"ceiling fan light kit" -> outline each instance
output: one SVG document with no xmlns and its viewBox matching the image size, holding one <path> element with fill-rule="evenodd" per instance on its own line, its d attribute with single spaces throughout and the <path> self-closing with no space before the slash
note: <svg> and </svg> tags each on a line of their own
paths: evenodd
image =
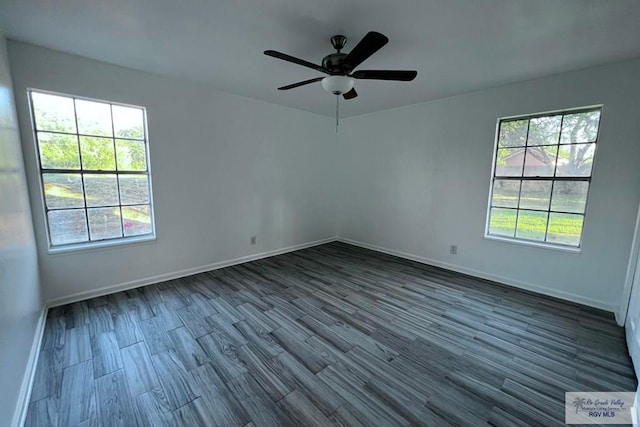
<svg viewBox="0 0 640 427">
<path fill-rule="evenodd" d="M 323 78 L 321 82 L 323 87 L 326 91 L 335 95 L 339 95 L 344 94 L 348 92 L 353 88 L 354 84 L 354 80 L 352 77 L 335 75 Z"/>
</svg>

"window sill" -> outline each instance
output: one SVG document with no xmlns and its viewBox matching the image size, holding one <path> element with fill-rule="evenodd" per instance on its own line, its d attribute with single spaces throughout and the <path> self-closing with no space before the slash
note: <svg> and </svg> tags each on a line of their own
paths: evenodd
<svg viewBox="0 0 640 427">
<path fill-rule="evenodd" d="M 156 240 L 155 234 L 151 235 L 147 235 L 138 237 L 133 237 L 97 242 L 84 243 L 67 245 L 59 247 L 49 248 L 47 252 L 51 255 L 59 255 L 80 252 L 84 252 L 108 249 L 116 247 L 150 243 Z"/>
<path fill-rule="evenodd" d="M 577 254 L 581 254 L 581 248 L 577 247 L 571 247 L 567 246 L 555 245 L 544 243 L 540 243 L 532 241 L 521 240 L 512 238 L 502 237 L 490 235 L 485 235 L 484 238 L 491 241 L 499 242 L 531 247 L 549 250 L 553 250 L 568 253 Z"/>
</svg>

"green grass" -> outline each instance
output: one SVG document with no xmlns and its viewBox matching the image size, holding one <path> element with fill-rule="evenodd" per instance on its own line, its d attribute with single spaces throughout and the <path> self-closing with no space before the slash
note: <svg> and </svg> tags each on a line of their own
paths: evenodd
<svg viewBox="0 0 640 427">
<path fill-rule="evenodd" d="M 83 200 L 82 192 L 77 191 L 77 185 L 71 184 L 67 181 L 67 177 L 63 174 L 47 174 L 49 182 L 45 183 L 45 190 L 48 200 L 62 201 L 64 205 L 72 207 L 79 207 L 72 204 L 64 203 L 70 200 Z M 122 206 L 122 218 L 126 221 L 133 221 L 138 223 L 147 225 L 151 224 L 151 217 L 149 213 L 148 205 L 144 204 L 139 206 Z M 86 196 L 88 201 L 100 200 L 100 195 L 99 195 L 92 197 Z M 99 179 L 114 179 L 105 177 L 99 175 L 93 177 Z M 114 208 L 114 214 L 120 215 L 119 208 Z M 105 188 L 105 191 L 112 191 L 108 188 Z"/>
<path fill-rule="evenodd" d="M 520 211 L 516 230 L 516 210 L 494 208 L 491 212 L 490 225 L 490 234 L 512 237 L 517 237 L 539 241 L 544 241 L 547 224 L 547 220 L 546 213 L 542 212 L 526 211 Z M 547 235 L 547 242 L 551 242 L 576 246 L 579 244 L 582 230 L 583 218 L 581 215 L 574 215 L 551 213 Z"/>
</svg>

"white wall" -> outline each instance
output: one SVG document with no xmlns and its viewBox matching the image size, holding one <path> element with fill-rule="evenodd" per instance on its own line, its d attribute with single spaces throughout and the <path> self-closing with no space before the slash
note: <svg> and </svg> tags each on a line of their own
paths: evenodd
<svg viewBox="0 0 640 427">
<path fill-rule="evenodd" d="M 20 147 L 20 140 L 7 53 L 4 37 L 0 36 L 0 426 L 11 426 L 15 408 L 17 417 L 26 391 L 24 380 L 32 356 L 31 352 L 36 334 L 41 307 L 36 251 L 22 158 Z"/>
<path fill-rule="evenodd" d="M 430 263 L 497 279 L 505 282 L 614 311 L 620 302 L 640 194 L 640 59 L 545 78 L 352 118 L 344 121 L 339 139 L 341 170 L 339 236 L 406 254 Z M 604 103 L 599 144 L 584 228 L 582 253 L 576 254 L 493 241 L 483 238 L 490 181 L 496 120 L 500 117 L 585 106 Z M 449 244 L 458 244 L 458 255 L 449 255 Z"/>
<path fill-rule="evenodd" d="M 332 203 L 333 175 L 327 173 L 327 165 L 334 159 L 335 131 L 329 118 L 224 93 L 205 86 L 127 69 L 10 40 L 9 48 L 34 218 L 45 298 L 49 301 L 102 288 L 332 237 L 336 234 Z M 60 254 L 48 254 L 33 137 L 28 113 L 27 88 L 37 88 L 147 107 L 157 240 L 150 243 Z M 249 246 L 249 238 L 257 235 L 257 245 Z"/>
<path fill-rule="evenodd" d="M 415 258 L 614 311 L 619 304 L 640 193 L 640 168 L 635 167 L 640 156 L 639 83 L 640 60 L 629 61 L 342 120 L 337 139 L 331 119 L 220 92 L 209 87 L 126 69 L 17 42 L 8 43 L 23 137 L 23 141 L 45 297 L 48 301 L 107 287 L 332 237 L 337 229 L 341 237 L 403 253 Z M 62 254 L 48 254 L 26 95 L 29 87 L 147 106 L 158 239 L 152 243 Z M 601 133 L 584 233 L 582 254 L 575 254 L 492 241 L 483 238 L 496 121 L 498 117 L 590 105 L 604 103 Z M 448 255 L 449 244 L 458 244 L 458 256 Z M 249 246 L 250 235 L 258 235 L 258 246 Z"/>
</svg>

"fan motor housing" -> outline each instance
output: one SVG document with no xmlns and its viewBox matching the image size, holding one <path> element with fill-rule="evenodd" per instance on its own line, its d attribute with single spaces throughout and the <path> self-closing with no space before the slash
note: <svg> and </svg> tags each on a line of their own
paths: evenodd
<svg viewBox="0 0 640 427">
<path fill-rule="evenodd" d="M 347 54 L 343 53 L 333 53 L 324 57 L 322 61 L 322 66 L 333 73 L 341 74 L 351 71 L 346 69 L 345 68 L 343 62 Z"/>
</svg>

